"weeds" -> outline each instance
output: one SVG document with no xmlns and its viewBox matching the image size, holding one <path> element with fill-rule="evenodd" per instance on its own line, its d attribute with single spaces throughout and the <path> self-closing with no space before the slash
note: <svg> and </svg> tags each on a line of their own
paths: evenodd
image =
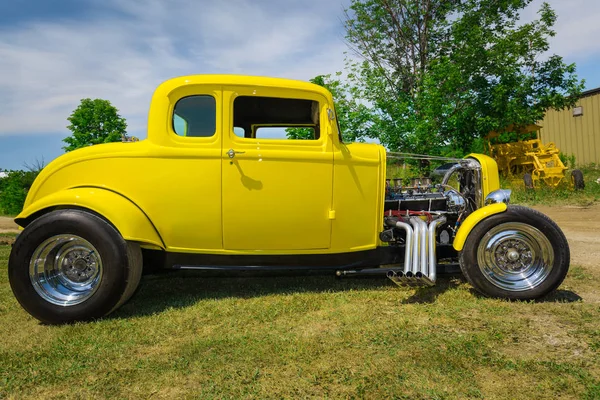
<svg viewBox="0 0 600 400">
<path fill-rule="evenodd" d="M 511 201 L 516 204 L 535 205 L 539 204 L 546 205 L 568 205 L 585 207 L 600 201 L 600 168 L 593 164 L 581 169 L 584 177 L 585 187 L 583 190 L 574 190 L 573 186 L 570 180 L 571 172 L 569 169 L 565 174 L 567 178 L 555 188 L 548 187 L 541 182 L 538 183 L 535 189 L 531 190 L 525 188 L 523 182 L 516 180 L 511 181 L 504 179 L 501 184 L 502 187 L 507 187 L 513 190 Z"/>
</svg>

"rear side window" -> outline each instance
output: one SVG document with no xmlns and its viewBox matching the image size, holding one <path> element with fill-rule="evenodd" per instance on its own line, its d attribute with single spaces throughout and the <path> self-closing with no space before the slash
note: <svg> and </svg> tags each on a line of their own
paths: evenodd
<svg viewBox="0 0 600 400">
<path fill-rule="evenodd" d="M 216 102 L 213 96 L 205 95 L 196 95 L 183 98 L 176 103 L 173 116 L 173 129 L 177 135 L 181 136 L 196 137 L 210 137 L 215 134 L 216 126 Z"/>
</svg>

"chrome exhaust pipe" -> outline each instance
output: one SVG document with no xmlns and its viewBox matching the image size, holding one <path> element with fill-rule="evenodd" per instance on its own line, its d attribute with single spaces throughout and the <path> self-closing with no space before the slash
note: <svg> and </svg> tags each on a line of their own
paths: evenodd
<svg viewBox="0 0 600 400">
<path fill-rule="evenodd" d="M 414 274 L 410 271 L 404 275 L 404 282 L 409 286 L 413 286 L 415 285 L 417 281 Z"/>
<path fill-rule="evenodd" d="M 423 284 L 429 286 L 434 286 L 435 284 L 435 282 L 433 281 L 427 276 L 420 272 L 418 274 L 417 272 L 416 278 L 418 283 Z"/>
<path fill-rule="evenodd" d="M 413 240 L 413 230 L 410 225 L 399 220 L 396 224 L 396 228 L 403 229 L 406 233 L 405 249 L 404 262 L 404 273 L 403 275 L 411 270 L 413 255 L 413 250 L 412 246 Z"/>
<path fill-rule="evenodd" d="M 445 223 L 447 219 L 445 216 L 441 216 L 430 224 L 428 229 L 429 251 L 429 272 L 427 276 L 429 280 L 433 283 L 435 283 L 437 277 L 436 264 L 436 230 L 439 225 Z"/>
<path fill-rule="evenodd" d="M 420 284 L 430 286 L 434 285 L 437 277 L 436 248 L 436 231 L 438 226 L 447 220 L 445 216 L 441 216 L 428 224 L 419 217 L 411 217 L 409 220 L 410 224 L 400 221 L 395 224 L 396 228 L 403 229 L 406 233 L 404 264 L 404 271 L 391 270 L 387 272 L 387 277 L 398 285 L 405 285 L 414 286 Z"/>
<path fill-rule="evenodd" d="M 410 270 L 411 274 L 411 278 L 415 274 L 420 270 L 419 265 L 420 261 L 419 252 L 419 243 L 421 235 L 421 226 L 422 226 L 419 222 L 420 218 L 415 217 L 411 217 L 409 220 L 413 228 L 413 240 L 412 247 L 413 251 L 412 266 Z M 405 271 L 405 275 L 410 271 Z"/>
<path fill-rule="evenodd" d="M 411 286 L 411 284 L 402 271 L 397 271 L 391 270 L 387 272 L 387 277 L 395 283 L 396 285 L 401 286 Z"/>
<path fill-rule="evenodd" d="M 427 244 L 428 245 L 427 237 L 428 235 L 427 223 L 420 218 L 417 218 L 418 222 L 420 225 L 420 272 L 425 276 L 429 276 L 428 269 Z"/>
<path fill-rule="evenodd" d="M 393 271 L 393 270 L 389 270 L 386 275 L 388 279 L 392 280 L 394 283 L 398 283 L 395 281 L 398 279 L 397 276 L 396 272 Z"/>
</svg>

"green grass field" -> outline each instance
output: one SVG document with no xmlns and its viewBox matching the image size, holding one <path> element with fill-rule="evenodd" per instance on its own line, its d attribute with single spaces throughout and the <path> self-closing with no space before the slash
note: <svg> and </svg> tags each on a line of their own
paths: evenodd
<svg viewBox="0 0 600 400">
<path fill-rule="evenodd" d="M 338 280 L 328 276 L 269 278 L 206 278 L 190 272 L 145 276 L 134 299 L 108 318 L 91 323 L 57 327 L 41 325 L 20 308 L 13 296 L 7 278 L 8 245 L 0 248 L 0 398 L 308 398 L 503 399 L 600 398 L 600 301 L 596 289 L 600 280 L 599 272 L 574 266 L 561 290 L 540 302 L 511 302 L 482 298 L 458 277 L 441 277 L 438 285 L 430 289 L 401 289 L 385 280 Z"/>
</svg>

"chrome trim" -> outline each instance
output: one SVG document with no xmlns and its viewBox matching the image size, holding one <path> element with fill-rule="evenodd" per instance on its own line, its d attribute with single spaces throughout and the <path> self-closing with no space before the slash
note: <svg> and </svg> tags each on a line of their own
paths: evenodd
<svg viewBox="0 0 600 400">
<path fill-rule="evenodd" d="M 472 158 L 467 158 L 469 159 L 464 159 L 457 163 L 448 170 L 444 176 L 441 186 L 447 186 L 450 179 L 453 174 L 460 169 L 471 170 L 474 172 L 475 188 L 475 200 L 477 208 L 481 208 L 484 202 L 483 195 L 482 181 L 481 170 L 481 165 L 477 160 Z"/>
<path fill-rule="evenodd" d="M 225 153 L 227 154 L 229 158 L 234 158 L 236 154 L 243 154 L 246 152 L 244 151 L 236 151 L 232 149 L 230 149 Z"/>
<path fill-rule="evenodd" d="M 488 205 L 498 203 L 502 203 L 509 204 L 512 191 L 509 189 L 497 189 L 486 196 L 484 203 L 484 205 Z"/>
<path fill-rule="evenodd" d="M 461 169 L 464 167 L 458 162 L 450 168 L 445 174 L 442 181 L 442 185 L 447 185 L 453 173 L 460 169 Z"/>
</svg>

